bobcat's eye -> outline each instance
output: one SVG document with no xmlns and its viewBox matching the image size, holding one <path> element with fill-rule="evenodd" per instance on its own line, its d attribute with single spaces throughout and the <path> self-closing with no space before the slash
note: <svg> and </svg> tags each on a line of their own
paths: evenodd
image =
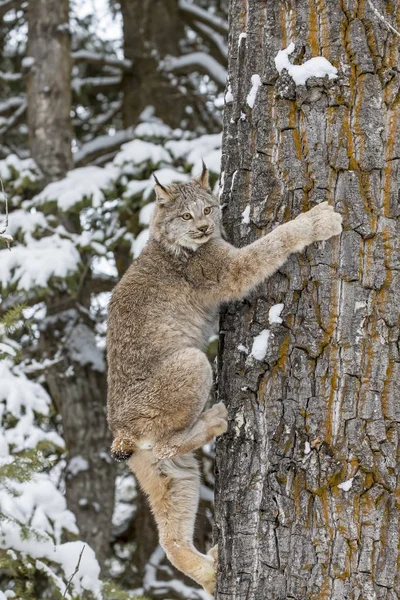
<svg viewBox="0 0 400 600">
<path fill-rule="evenodd" d="M 181 218 L 184 220 L 190 220 L 192 217 L 190 213 L 184 213 Z"/>
<path fill-rule="evenodd" d="M 204 215 L 207 215 L 211 213 L 212 208 L 209 206 L 207 207 L 205 207 L 203 211 Z"/>
</svg>

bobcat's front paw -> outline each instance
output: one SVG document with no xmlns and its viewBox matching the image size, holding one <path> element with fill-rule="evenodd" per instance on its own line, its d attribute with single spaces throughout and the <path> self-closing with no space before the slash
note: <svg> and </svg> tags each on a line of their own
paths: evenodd
<svg viewBox="0 0 400 600">
<path fill-rule="evenodd" d="M 325 201 L 311 209 L 311 210 L 297 217 L 299 218 L 307 219 L 311 226 L 311 231 L 312 241 L 323 241 L 340 234 L 342 230 L 342 216 L 334 211 L 333 207 L 331 206 Z"/>
</svg>

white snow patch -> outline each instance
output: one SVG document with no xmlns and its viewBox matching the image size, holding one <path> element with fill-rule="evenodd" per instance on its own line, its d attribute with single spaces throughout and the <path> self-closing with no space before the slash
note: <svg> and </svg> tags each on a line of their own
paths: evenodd
<svg viewBox="0 0 400 600">
<path fill-rule="evenodd" d="M 162 163 L 171 164 L 171 157 L 168 151 L 161 145 L 138 139 L 136 139 L 122 145 L 121 150 L 115 157 L 113 161 L 113 164 L 118 167 L 123 167 L 125 163 L 132 163 L 136 165 L 145 163 L 149 163 L 154 166 L 158 166 Z"/>
<path fill-rule="evenodd" d="M 352 487 L 354 478 L 351 478 L 339 484 L 338 487 L 339 488 L 345 491 L 349 491 L 351 488 Z"/>
<path fill-rule="evenodd" d="M 242 224 L 246 224 L 246 225 L 250 223 L 250 205 L 247 205 L 245 209 L 241 214 L 242 218 Z"/>
<path fill-rule="evenodd" d="M 264 360 L 267 352 L 268 344 L 270 336 L 270 330 L 265 329 L 254 338 L 251 352 L 251 356 L 260 361 Z"/>
<path fill-rule="evenodd" d="M 275 323 L 280 324 L 283 322 L 282 317 L 281 319 L 280 315 L 283 310 L 285 304 L 281 303 L 279 304 L 274 305 L 270 308 L 268 317 L 269 319 L 269 323 L 271 324 Z"/>
<path fill-rule="evenodd" d="M 47 286 L 49 279 L 53 276 L 63 279 L 76 270 L 80 262 L 80 256 L 72 240 L 62 238 L 56 234 L 51 236 L 44 237 L 38 240 L 31 239 L 27 246 L 14 246 L 12 252 L 5 250 L 0 251 L 0 284 L 6 289 L 9 284 L 17 284 L 18 289 L 23 290 L 39 287 L 43 288 Z"/>
<path fill-rule="evenodd" d="M 156 204 L 155 202 L 152 202 L 142 207 L 139 213 L 139 222 L 140 224 L 148 226 L 150 224 L 152 216 L 154 212 Z"/>
<path fill-rule="evenodd" d="M 355 304 L 355 309 L 354 307 L 355 312 L 366 307 L 367 305 L 366 301 L 356 301 Z"/>
<path fill-rule="evenodd" d="M 89 469 L 89 465 L 88 461 L 84 458 L 80 455 L 72 457 L 68 464 L 67 469 L 68 473 L 69 473 L 73 476 L 77 475 L 78 473 L 86 471 Z"/>
<path fill-rule="evenodd" d="M 105 199 L 103 190 L 110 188 L 117 177 L 118 173 L 115 169 L 109 168 L 102 168 L 94 166 L 90 166 L 75 169 L 67 173 L 65 178 L 49 184 L 38 195 L 34 197 L 32 203 L 38 205 L 54 200 L 57 201 L 58 207 L 63 211 L 67 211 L 86 198 L 91 199 L 93 207 L 99 207 Z"/>
<path fill-rule="evenodd" d="M 32 67 L 34 65 L 35 61 L 34 57 L 30 56 L 25 56 L 22 60 L 22 66 L 24 69 L 28 69 Z"/>
<path fill-rule="evenodd" d="M 144 229 L 146 230 L 141 231 L 135 239 L 133 243 L 133 254 L 134 258 L 136 258 L 140 255 L 148 241 L 150 234 L 150 233 L 149 229 Z"/>
<path fill-rule="evenodd" d="M 297 85 L 305 85 L 306 81 L 311 77 L 324 77 L 328 75 L 329 79 L 335 79 L 337 76 L 337 69 L 328 60 L 323 57 L 315 57 L 308 60 L 301 65 L 293 65 L 289 60 L 289 55 L 292 54 L 295 49 L 295 45 L 292 41 L 287 48 L 278 52 L 275 58 L 275 66 L 279 73 L 284 69 L 286 69 L 296 84 Z"/>
<path fill-rule="evenodd" d="M 261 84 L 260 76 L 258 74 L 254 74 L 253 76 L 252 74 L 251 80 L 252 86 L 249 93 L 247 97 L 247 103 L 250 108 L 253 108 L 257 93 L 258 89 Z"/>
<path fill-rule="evenodd" d="M 239 344 L 237 347 L 238 351 L 243 353 L 248 354 L 249 352 L 248 348 L 244 345 L 243 344 Z"/>
<path fill-rule="evenodd" d="M 234 98 L 233 97 L 231 86 L 229 83 L 228 88 L 225 97 L 225 103 L 227 104 L 232 103 Z"/>
</svg>

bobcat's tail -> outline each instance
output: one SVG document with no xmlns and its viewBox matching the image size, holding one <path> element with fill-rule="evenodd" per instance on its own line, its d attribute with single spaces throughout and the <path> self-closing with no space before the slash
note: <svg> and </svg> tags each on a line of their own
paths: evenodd
<svg viewBox="0 0 400 600">
<path fill-rule="evenodd" d="M 209 593 L 213 592 L 215 585 L 215 561 L 212 556 L 202 554 L 195 549 L 193 543 L 194 526 L 199 497 L 200 478 L 198 464 L 192 453 L 158 461 L 151 450 L 144 450 L 136 448 L 130 459 L 129 464 L 144 491 L 148 497 L 158 527 L 161 545 L 165 551 L 167 556 L 173 565 L 204 587 Z"/>
<path fill-rule="evenodd" d="M 111 456 L 115 461 L 122 462 L 128 460 L 132 455 L 135 450 L 136 445 L 133 441 L 126 437 L 121 434 L 114 439 L 110 449 Z"/>
</svg>

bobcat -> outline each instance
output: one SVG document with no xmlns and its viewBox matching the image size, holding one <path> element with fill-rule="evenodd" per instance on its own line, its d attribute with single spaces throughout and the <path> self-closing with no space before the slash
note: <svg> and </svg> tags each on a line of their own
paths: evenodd
<svg viewBox="0 0 400 600">
<path fill-rule="evenodd" d="M 266 236 L 243 248 L 235 248 L 222 238 L 219 206 L 209 187 L 207 170 L 204 164 L 201 176 L 186 183 L 164 186 L 156 180 L 156 207 L 150 227 L 150 239 L 139 258 L 131 266 L 114 290 L 109 307 L 108 330 L 108 421 L 114 437 L 111 453 L 116 460 L 129 460 L 129 465 L 149 499 L 159 530 L 160 542 L 170 560 L 177 568 L 203 586 L 206 591 L 213 593 L 215 583 L 216 547 L 204 556 L 193 546 L 193 533 L 199 495 L 199 469 L 192 452 L 227 431 L 227 410 L 222 402 L 203 412 L 212 384 L 212 370 L 204 351 L 221 303 L 240 298 L 276 271 L 293 252 L 298 252 L 313 241 L 326 240 L 341 233 L 341 217 L 325 201 L 294 220 L 279 226 Z"/>
</svg>

